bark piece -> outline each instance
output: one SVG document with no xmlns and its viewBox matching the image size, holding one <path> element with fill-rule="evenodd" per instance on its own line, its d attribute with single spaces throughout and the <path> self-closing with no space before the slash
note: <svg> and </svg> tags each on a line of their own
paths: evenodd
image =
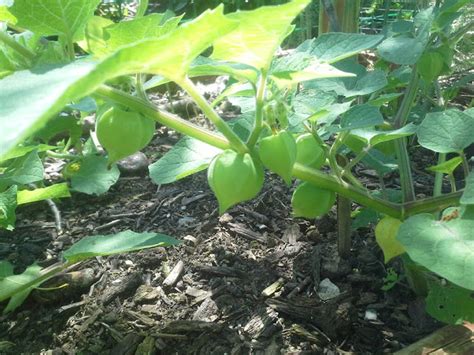
<svg viewBox="0 0 474 355">
<path fill-rule="evenodd" d="M 350 302 L 345 302 L 339 305 L 340 299 L 337 299 L 332 302 L 323 303 L 319 300 L 300 297 L 296 297 L 290 300 L 282 299 L 267 299 L 266 303 L 278 312 L 292 318 L 308 322 L 320 328 L 328 336 L 333 339 L 339 335 L 345 335 L 349 331 L 355 316 L 355 310 Z"/>
<path fill-rule="evenodd" d="M 410 355 L 433 354 L 474 354 L 474 324 L 470 323 L 466 323 L 463 325 L 452 325 L 446 326 L 436 331 L 430 335 L 411 345 L 406 348 L 395 353 L 395 355 Z"/>
</svg>

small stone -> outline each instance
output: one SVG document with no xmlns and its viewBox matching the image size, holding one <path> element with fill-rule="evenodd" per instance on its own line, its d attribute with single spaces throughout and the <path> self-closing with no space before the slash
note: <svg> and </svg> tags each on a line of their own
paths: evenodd
<svg viewBox="0 0 474 355">
<path fill-rule="evenodd" d="M 159 296 L 160 295 L 158 290 L 154 287 L 147 285 L 141 285 L 137 290 L 133 298 L 136 303 L 143 303 L 156 300 Z"/>
<path fill-rule="evenodd" d="M 373 321 L 377 320 L 378 316 L 376 311 L 371 309 L 367 309 L 364 316 L 364 319 L 369 321 Z"/>
<path fill-rule="evenodd" d="M 321 300 L 325 301 L 336 297 L 340 294 L 340 290 L 337 285 L 333 283 L 327 278 L 320 282 L 318 289 L 318 294 L 321 299 Z"/>
<path fill-rule="evenodd" d="M 131 176 L 141 175 L 146 172 L 148 167 L 149 163 L 148 159 L 145 154 L 141 152 L 137 152 L 119 161 L 117 165 L 121 173 L 125 175 L 133 175 Z"/>
</svg>

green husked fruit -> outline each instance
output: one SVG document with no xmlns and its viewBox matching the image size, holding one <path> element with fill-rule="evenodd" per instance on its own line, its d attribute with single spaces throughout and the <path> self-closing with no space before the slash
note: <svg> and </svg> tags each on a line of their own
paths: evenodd
<svg viewBox="0 0 474 355">
<path fill-rule="evenodd" d="M 296 189 L 293 194 L 291 202 L 293 210 L 293 215 L 296 217 L 314 218 L 326 214 L 334 204 L 336 199 L 336 195 L 333 191 L 322 189 L 307 182 L 302 182 Z"/>
<path fill-rule="evenodd" d="M 385 263 L 389 262 L 393 258 L 402 254 L 406 252 L 402 244 L 396 239 L 398 231 L 402 223 L 400 220 L 387 216 L 380 220 L 375 229 L 375 234 L 376 240 L 378 244 L 382 250 L 384 254 L 384 259 Z"/>
<path fill-rule="evenodd" d="M 117 107 L 112 107 L 98 116 L 96 129 L 97 137 L 100 143 L 108 151 L 108 160 L 110 164 L 133 154 L 147 146 L 151 140 L 155 131 L 155 122 L 151 119 L 144 116 L 137 112 L 125 111 Z"/>
<path fill-rule="evenodd" d="M 296 161 L 298 163 L 315 169 L 319 169 L 324 164 L 326 159 L 325 154 L 323 149 L 313 136 L 312 134 L 308 133 L 300 136 L 296 139 L 297 148 L 297 152 Z"/>
<path fill-rule="evenodd" d="M 278 132 L 278 134 L 263 138 L 260 142 L 259 147 L 259 152 L 260 158 L 265 167 L 276 173 L 283 178 L 283 179 L 289 186 L 291 183 L 291 179 L 293 166 L 296 160 L 297 148 L 295 140 L 291 133 L 284 131 Z"/>
<path fill-rule="evenodd" d="M 252 199 L 259 193 L 263 185 L 264 179 L 264 173 L 263 168 L 260 162 L 253 159 L 250 154 L 240 154 L 232 150 L 228 149 L 217 156 L 213 159 L 208 169 L 208 182 L 218 201 L 219 205 L 219 213 L 222 214 L 229 208 L 238 203 Z"/>
</svg>

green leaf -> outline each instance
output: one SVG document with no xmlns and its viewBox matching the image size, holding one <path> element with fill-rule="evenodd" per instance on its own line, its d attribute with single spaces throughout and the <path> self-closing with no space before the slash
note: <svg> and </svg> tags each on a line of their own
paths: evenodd
<svg viewBox="0 0 474 355">
<path fill-rule="evenodd" d="M 0 193 L 0 227 L 4 228 L 8 230 L 13 230 L 15 224 L 16 218 L 15 211 L 17 204 L 16 198 L 17 192 L 17 187 L 18 186 L 14 185 L 4 192 Z"/>
<path fill-rule="evenodd" d="M 80 163 L 80 169 L 72 176 L 71 181 L 72 190 L 92 195 L 99 195 L 108 191 L 112 185 L 116 183 L 120 175 L 120 173 L 116 165 L 112 165 L 109 170 L 107 159 L 103 156 L 87 155 Z"/>
<path fill-rule="evenodd" d="M 297 84 L 301 82 L 318 79 L 332 78 L 351 77 L 355 77 L 355 74 L 342 71 L 328 64 L 324 63 L 315 62 L 301 71 L 284 71 L 276 72 L 271 75 L 272 78 L 280 88 L 288 87 L 292 87 Z"/>
<path fill-rule="evenodd" d="M 306 41 L 297 48 L 297 51 L 302 52 L 307 52 L 317 57 L 320 62 L 333 63 L 352 56 L 363 51 L 374 47 L 383 40 L 383 35 L 369 35 L 361 34 L 339 33 L 326 33 L 315 39 Z"/>
<path fill-rule="evenodd" d="M 71 140 L 71 144 L 75 144 L 82 135 L 82 127 L 78 119 L 72 115 L 59 115 L 48 121 L 45 126 L 35 133 L 35 137 L 36 137 L 47 143 L 48 142 L 59 134 L 62 133 L 67 133 Z"/>
<path fill-rule="evenodd" d="M 381 57 L 389 62 L 401 65 L 412 65 L 416 63 L 421 56 L 425 48 L 426 43 L 418 37 L 412 37 L 408 34 L 404 34 L 388 38 L 378 46 L 378 51 Z"/>
<path fill-rule="evenodd" d="M 460 203 L 466 205 L 474 205 L 474 172 L 471 172 L 467 178 L 466 181 L 466 185 L 463 193 L 460 200 Z"/>
<path fill-rule="evenodd" d="M 0 136 L 0 158 L 7 154 L 11 148 L 43 126 L 54 114 L 58 112 L 68 103 L 88 94 L 99 82 L 93 81 L 78 83 L 80 79 L 91 73 L 96 66 L 93 62 L 80 61 L 49 71 L 42 71 L 38 69 L 34 71 L 20 71 L 7 77 L 0 81 L 0 103 L 5 101 L 6 105 L 0 105 L 0 131 L 5 133 Z M 28 98 L 28 104 L 25 106 L 25 98 Z M 105 80 L 107 78 L 97 78 Z"/>
<path fill-rule="evenodd" d="M 348 111 L 344 113 L 341 119 L 341 130 L 349 130 L 368 127 L 372 127 L 378 125 L 383 124 L 384 120 L 382 115 L 377 107 L 366 104 L 352 106 Z"/>
<path fill-rule="evenodd" d="M 77 43 L 83 50 L 89 53 L 93 53 L 98 56 L 101 54 L 107 54 L 107 48 L 105 28 L 115 23 L 111 20 L 103 17 L 97 16 L 92 16 L 88 21 L 85 27 L 85 38 L 81 40 Z"/>
<path fill-rule="evenodd" d="M 177 245 L 181 242 L 167 235 L 156 233 L 137 233 L 128 230 L 116 234 L 91 236 L 83 238 L 78 242 L 73 245 L 63 253 L 63 257 L 70 263 L 75 263 L 80 261 L 98 256 L 104 256 L 135 251 L 153 247 Z"/>
<path fill-rule="evenodd" d="M 456 157 L 437 165 L 427 168 L 427 170 L 435 172 L 438 172 L 446 174 L 452 174 L 457 167 L 462 163 L 462 158 L 460 157 Z"/>
<path fill-rule="evenodd" d="M 221 150 L 195 139 L 188 137 L 184 137 L 168 152 L 159 160 L 149 166 L 150 177 L 155 184 L 166 184 L 171 183 L 200 171 L 206 169 L 214 157 L 221 152 Z"/>
<path fill-rule="evenodd" d="M 370 71 L 367 71 L 362 65 L 358 64 L 351 60 L 348 60 L 334 65 L 337 69 L 346 73 L 352 73 L 356 75 L 355 77 L 336 78 L 326 79 L 320 79 L 303 84 L 305 88 L 310 88 L 328 92 L 329 91 L 333 91 L 338 95 L 349 97 L 367 95 L 377 91 L 383 88 L 387 85 L 387 81 L 385 73 L 378 69 Z"/>
<path fill-rule="evenodd" d="M 54 199 L 61 198 L 70 197 L 69 189 L 67 183 L 59 183 L 43 188 L 39 188 L 32 190 L 23 190 L 17 192 L 17 203 L 18 205 L 30 203 L 44 200 L 49 199 Z"/>
<path fill-rule="evenodd" d="M 27 29 L 33 32 L 37 35 L 46 36 L 54 35 L 63 36 L 69 40 L 77 40 L 82 36 L 82 32 L 88 20 L 93 14 L 101 0 L 37 0 L 33 1 L 29 0 L 15 0 L 14 4 L 9 9 L 12 14 L 18 19 L 17 26 Z"/>
<path fill-rule="evenodd" d="M 178 81 L 184 77 L 191 63 L 199 54 L 210 46 L 215 39 L 230 31 L 238 25 L 234 22 L 228 19 L 222 14 L 223 6 L 207 11 L 196 19 L 181 26 L 167 35 L 156 39 L 148 39 L 123 47 L 98 64 L 87 60 L 80 60 L 56 69 L 48 70 L 21 71 L 7 77 L 0 81 L 0 102 L 5 102 L 9 104 L 0 106 L 0 131 L 8 133 L 0 135 L 0 158 L 23 139 L 29 136 L 44 125 L 51 117 L 69 103 L 86 96 L 92 92 L 105 81 L 117 76 L 140 72 L 157 74 Z M 28 105 L 24 104 L 25 97 L 28 97 Z"/>
<path fill-rule="evenodd" d="M 0 163 L 1 162 L 12 159 L 22 157 L 36 149 L 37 152 L 43 152 L 49 150 L 55 149 L 57 147 L 53 146 L 44 144 L 39 144 L 37 145 L 27 145 L 25 146 L 21 145 L 17 146 L 10 150 L 9 154 L 4 155 L 2 159 L 0 159 Z"/>
<path fill-rule="evenodd" d="M 227 34 L 223 34 L 214 42 L 212 58 L 219 60 L 231 61 L 250 65 L 260 70 L 269 68 L 272 59 L 275 52 L 283 40 L 291 31 L 290 25 L 294 19 L 310 2 L 310 0 L 294 0 L 286 4 L 274 6 L 264 6 L 251 11 L 239 11 L 228 15 L 229 19 L 238 21 L 238 27 L 233 31 Z"/>
<path fill-rule="evenodd" d="M 7 168 L 2 175 L 0 173 L 0 191 L 7 186 L 15 184 L 21 185 L 25 185 L 43 180 L 43 176 L 44 170 L 42 162 L 35 150 L 22 157 L 16 158 Z"/>
<path fill-rule="evenodd" d="M 429 281 L 429 291 L 428 296 L 426 299 L 426 310 L 431 316 L 442 322 L 450 324 L 460 324 L 464 321 L 469 322 L 474 322 L 474 296 L 473 292 L 463 288 L 451 284 L 443 285 L 438 281 Z"/>
<path fill-rule="evenodd" d="M 40 277 L 41 267 L 35 264 L 33 264 L 26 269 L 22 274 L 8 276 L 0 280 L 0 302 L 10 298 L 10 300 L 7 306 L 3 311 L 4 314 L 12 311 L 22 304 L 29 294 L 38 284 L 33 283 L 31 286 L 26 286 Z"/>
<path fill-rule="evenodd" d="M 7 277 L 11 275 L 13 275 L 13 266 L 9 261 L 1 260 L 0 261 L 0 282 L 3 278 Z"/>
<path fill-rule="evenodd" d="M 474 278 L 471 271 L 474 270 L 474 235 L 472 232 L 474 229 L 474 220 L 460 218 L 445 222 L 435 220 L 431 214 L 420 214 L 409 218 L 403 223 L 399 230 L 397 238 L 405 248 L 411 259 L 417 263 L 436 273 L 451 282 L 459 286 L 470 290 L 474 290 Z"/>
<path fill-rule="evenodd" d="M 369 100 L 368 103 L 368 104 L 379 107 L 385 104 L 394 100 L 403 95 L 404 94 L 398 93 L 392 93 L 390 94 L 385 94 L 381 95 L 374 99 Z"/>
<path fill-rule="evenodd" d="M 473 143 L 474 143 L 474 118 L 456 109 L 450 109 L 440 112 L 428 113 L 419 127 L 417 134 L 420 145 L 426 148 L 439 153 L 449 153 L 461 151 Z"/>
<path fill-rule="evenodd" d="M 120 47 L 135 42 L 146 39 L 155 39 L 175 29 L 178 25 L 182 17 L 183 16 L 176 17 L 163 21 L 165 18 L 164 14 L 156 13 L 128 21 L 124 21 L 119 23 L 110 25 L 104 29 L 106 41 L 104 50 L 100 52 L 103 54 L 112 53 Z"/>
<path fill-rule="evenodd" d="M 416 132 L 417 128 L 414 124 L 411 123 L 401 128 L 396 130 L 386 131 L 377 130 L 372 128 L 368 128 L 352 130 L 351 134 L 355 135 L 365 140 L 366 143 L 372 146 L 387 142 L 412 135 Z"/>
</svg>

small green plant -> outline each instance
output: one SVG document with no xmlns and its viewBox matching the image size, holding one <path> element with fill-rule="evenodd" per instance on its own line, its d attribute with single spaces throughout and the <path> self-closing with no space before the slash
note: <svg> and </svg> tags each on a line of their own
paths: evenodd
<svg viewBox="0 0 474 355">
<path fill-rule="evenodd" d="M 10 8 L 3 7 L 0 19 L 8 22 L 12 28 L 34 31 L 35 37 L 59 36 L 45 47 L 34 43 L 27 45 L 7 32 L 0 32 L 0 48 L 8 60 L 0 68 L 5 77 L 0 82 L 0 101 L 9 103 L 0 107 L 0 130 L 8 133 L 0 137 L 0 159 L 19 149 L 58 113 L 73 102 L 93 98 L 100 116 L 97 127 L 109 157 L 101 167 L 107 172 L 107 165 L 140 148 L 149 141 L 149 128 L 141 127 L 133 144 L 119 145 L 111 123 L 106 108 L 112 106 L 114 110 L 138 121 L 152 119 L 181 133 L 185 136 L 170 152 L 149 167 L 151 179 L 158 184 L 170 183 L 207 168 L 209 184 L 217 198 L 221 214 L 233 206 L 257 196 L 264 181 L 263 166 L 279 175 L 289 184 L 293 178 L 300 181 L 291 198 L 295 215 L 311 218 L 326 213 L 334 203 L 336 194 L 385 215 L 376 231 L 387 260 L 405 251 L 402 257 L 411 263 L 409 280 L 416 289 L 415 279 L 434 288 L 432 280 L 447 279 L 455 303 L 459 298 L 473 310 L 473 300 L 464 296 L 474 288 L 471 271 L 474 266 L 473 235 L 474 175 L 469 173 L 464 149 L 474 142 L 474 112 L 454 109 L 429 111 L 421 122 L 411 122 L 410 114 L 420 92 L 431 80 L 449 69 L 449 60 L 459 35 L 451 30 L 451 24 L 466 1 L 445 1 L 442 5 L 421 11 L 412 22 L 403 21 L 392 23 L 384 35 L 329 33 L 303 43 L 288 56 L 276 57 L 275 52 L 293 28 L 292 21 L 308 4 L 310 0 L 295 0 L 282 5 L 224 14 L 222 6 L 204 12 L 196 19 L 179 25 L 180 17 L 170 18 L 165 14 L 154 14 L 115 24 L 93 15 L 97 0 L 43 0 L 36 2 L 16 0 Z M 432 197 L 416 200 L 407 140 L 416 136 L 421 146 L 440 154 L 455 153 L 461 158 L 467 181 L 465 189 L 444 194 L 436 186 Z M 215 126 L 216 131 L 211 131 L 159 109 L 147 100 L 146 90 L 170 81 L 180 86 Z M 356 164 L 364 164 L 376 171 L 382 181 L 386 174 L 398 170 L 401 182 L 401 202 L 394 199 L 390 190 L 370 191 L 352 174 Z M 235 81 L 218 100 L 210 105 L 190 78 L 204 75 L 230 75 Z M 241 106 L 242 115 L 232 122 L 224 121 L 213 107 L 226 96 Z M 71 183 L 79 176 L 83 184 L 94 177 L 97 161 L 103 157 L 91 154 L 72 172 Z M 354 55 L 375 48 L 380 58 L 373 71 L 355 62 Z M 8 200 L 15 192 L 0 190 L 4 221 L 15 212 Z M 455 218 L 438 220 L 437 213 L 460 204 Z M 35 10 L 38 3 L 50 10 L 44 17 L 33 19 L 27 15 Z M 449 321 L 474 320 L 469 312 Z M 88 56 L 75 56 L 75 44 L 79 44 Z M 428 72 L 426 62 L 440 61 Z M 201 56 L 210 46 L 211 56 Z M 84 10 L 80 13 L 73 10 L 76 6 Z M 435 299 L 430 290 L 427 299 Z"/>
</svg>

